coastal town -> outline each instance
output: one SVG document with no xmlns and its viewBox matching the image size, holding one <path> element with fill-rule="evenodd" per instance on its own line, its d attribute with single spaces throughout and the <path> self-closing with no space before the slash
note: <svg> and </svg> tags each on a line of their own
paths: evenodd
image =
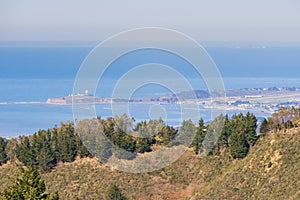
<svg viewBox="0 0 300 200">
<path fill-rule="evenodd" d="M 300 88 L 292 87 L 274 87 L 270 88 L 249 88 L 229 90 L 225 90 L 225 95 L 219 91 L 213 91 L 209 92 L 204 90 L 186 91 L 175 94 L 167 94 L 159 96 L 155 96 L 129 99 L 122 99 L 94 96 L 85 91 L 81 94 L 70 95 L 63 97 L 51 98 L 47 99 L 46 104 L 65 105 L 72 104 L 104 104 L 119 103 L 146 104 L 158 104 L 162 105 L 167 104 L 198 104 L 200 108 L 230 110 L 241 110 L 259 111 L 263 113 L 272 113 L 277 111 L 281 107 L 300 107 Z"/>
</svg>

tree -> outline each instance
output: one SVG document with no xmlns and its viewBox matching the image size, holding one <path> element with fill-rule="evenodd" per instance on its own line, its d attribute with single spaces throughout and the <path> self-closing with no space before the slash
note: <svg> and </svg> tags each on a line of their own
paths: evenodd
<svg viewBox="0 0 300 200">
<path fill-rule="evenodd" d="M 55 166 L 56 162 L 55 156 L 52 150 L 51 145 L 51 135 L 49 131 L 39 131 L 37 136 L 38 142 L 39 143 L 36 155 L 37 155 L 36 159 L 38 163 L 38 167 L 43 171 L 41 172 L 49 172 Z"/>
<path fill-rule="evenodd" d="M 268 119 L 264 118 L 261 124 L 260 128 L 260 132 L 261 134 L 265 134 L 270 131 L 269 129 L 269 125 L 267 120 Z"/>
<path fill-rule="evenodd" d="M 127 200 L 127 197 L 123 194 L 121 190 L 116 184 L 112 184 L 108 190 L 107 192 L 106 199 L 109 200 Z"/>
<path fill-rule="evenodd" d="M 248 153 L 249 149 L 249 145 L 246 140 L 245 134 L 244 134 L 240 132 L 235 132 L 233 133 L 232 133 L 230 141 L 230 151 L 233 158 L 245 158 Z"/>
<path fill-rule="evenodd" d="M 76 127 L 77 145 L 80 138 L 80 144 L 84 145 L 84 148 L 90 152 L 90 155 L 93 155 L 97 157 L 102 163 L 106 163 L 108 160 L 112 155 L 112 144 L 109 139 L 110 139 L 111 135 L 108 131 L 113 131 L 113 126 L 111 127 L 107 127 L 106 124 L 105 120 L 93 119 L 86 119 L 77 123 Z"/>
<path fill-rule="evenodd" d="M 231 123 L 229 119 L 228 115 L 225 115 L 224 119 L 224 123 L 222 128 L 220 136 L 218 140 L 218 150 L 222 149 L 223 148 L 227 148 L 229 144 L 228 140 L 230 136 L 231 132 Z"/>
<path fill-rule="evenodd" d="M 247 112 L 245 117 L 244 117 L 246 125 L 245 127 L 246 127 L 245 133 L 246 135 L 247 141 L 250 146 L 253 146 L 257 140 L 258 136 L 257 138 L 256 128 L 257 130 L 257 121 L 256 117 L 248 112 Z"/>
<path fill-rule="evenodd" d="M 5 153 L 6 151 L 7 157 L 11 160 L 15 160 L 16 156 L 16 152 L 17 140 L 16 138 L 12 138 L 12 139 L 7 140 L 5 148 Z"/>
<path fill-rule="evenodd" d="M 1 137 L 0 138 L 0 166 L 5 163 L 6 163 L 6 162 L 8 159 L 8 157 L 5 150 L 6 144 L 5 140 Z"/>
<path fill-rule="evenodd" d="M 202 154 L 205 155 L 209 155 L 217 153 L 218 154 L 219 152 L 217 146 L 218 148 L 218 142 L 223 130 L 224 124 L 224 116 L 221 114 L 212 121 L 207 127 L 206 135 L 203 142 Z"/>
<path fill-rule="evenodd" d="M 233 158 L 244 158 L 248 153 L 249 149 L 249 145 L 247 139 L 246 132 L 247 128 L 247 124 L 245 120 L 245 118 L 242 113 L 241 114 L 235 115 L 234 115 L 232 120 L 231 122 L 231 126 L 232 132 L 230 137 L 229 144 L 230 152 Z"/>
<path fill-rule="evenodd" d="M 145 121 L 141 121 L 143 122 L 138 123 L 135 129 L 137 139 L 136 140 L 136 152 L 139 153 L 149 152 L 152 151 L 151 146 L 152 142 L 154 142 L 153 136 L 152 136 L 148 133 L 147 126 L 147 122 Z"/>
<path fill-rule="evenodd" d="M 139 153 L 150 152 L 151 150 L 151 149 L 148 138 L 138 138 L 136 144 L 136 152 Z"/>
<path fill-rule="evenodd" d="M 50 143 L 51 147 L 55 160 L 55 162 L 57 162 L 59 158 L 59 150 L 58 135 L 58 128 L 56 127 L 50 130 L 51 135 L 51 139 Z"/>
<path fill-rule="evenodd" d="M 17 144 L 16 149 L 16 157 L 26 166 L 36 166 L 37 164 L 36 159 L 36 155 L 31 146 L 29 139 L 29 137 L 23 136 L 21 137 L 19 137 L 19 144 Z"/>
<path fill-rule="evenodd" d="M 91 156 L 90 152 L 87 149 L 83 144 L 81 139 L 80 138 L 79 134 L 75 134 L 75 138 L 76 150 L 76 155 L 80 157 L 81 158 Z"/>
<path fill-rule="evenodd" d="M 61 124 L 61 126 L 60 130 L 58 134 L 58 141 L 59 155 L 59 159 L 57 160 L 64 162 L 71 162 L 75 160 L 76 154 L 76 146 L 75 141 L 74 128 L 72 124 Z"/>
<path fill-rule="evenodd" d="M 21 177 L 17 178 L 17 179 L 13 186 L 11 186 L 5 189 L 2 195 L 4 199 L 18 199 L 23 200 L 21 199 L 28 200 L 26 199 L 35 200 L 58 200 L 59 198 L 58 193 L 57 193 L 52 197 L 51 198 L 49 194 L 45 193 L 46 189 L 46 186 L 39 173 L 36 168 L 30 167 L 26 168 L 28 169 L 20 168 L 21 172 Z"/>
<path fill-rule="evenodd" d="M 196 127 L 192 120 L 184 120 L 181 125 L 180 129 L 179 130 L 179 134 L 175 141 L 176 143 L 176 145 L 184 145 L 186 147 L 190 147 L 194 137 L 196 131 Z"/>
<path fill-rule="evenodd" d="M 206 126 L 204 124 L 204 120 L 202 118 L 198 121 L 198 125 L 195 136 L 193 140 L 192 145 L 191 145 L 195 153 L 198 154 L 202 146 L 202 143 L 205 137 L 206 131 Z"/>
<path fill-rule="evenodd" d="M 161 130 L 162 136 L 161 134 L 162 138 L 162 144 L 167 145 L 174 139 L 178 132 L 178 131 L 173 128 L 174 127 L 168 126 L 164 126 L 162 132 Z"/>
</svg>

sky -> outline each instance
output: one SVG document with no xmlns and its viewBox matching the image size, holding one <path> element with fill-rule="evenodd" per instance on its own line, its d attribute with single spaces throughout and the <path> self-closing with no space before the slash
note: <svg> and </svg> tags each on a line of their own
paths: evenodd
<svg viewBox="0 0 300 200">
<path fill-rule="evenodd" d="M 209 41 L 300 41 L 300 1 L 296 0 L 222 0 L 153 0 L 149 1 L 143 0 L 111 0 L 107 1 L 99 0 L 53 0 L 49 1 L 33 0 L 0 0 L 0 41 L 19 40 L 31 40 L 35 41 L 56 40 L 102 40 L 121 31 L 135 28 L 148 27 L 161 27 L 173 29 L 184 33 L 198 40 Z"/>
</svg>

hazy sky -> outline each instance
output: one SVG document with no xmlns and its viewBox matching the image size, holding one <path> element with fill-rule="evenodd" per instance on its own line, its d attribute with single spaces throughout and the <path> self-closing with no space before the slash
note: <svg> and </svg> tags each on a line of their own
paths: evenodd
<svg viewBox="0 0 300 200">
<path fill-rule="evenodd" d="M 53 0 L 49 1 L 35 0 L 0 0 L 0 40 L 103 40 L 111 35 L 128 29 L 148 26 L 163 27 L 174 29 L 185 33 L 198 40 L 217 40 L 246 41 L 250 40 L 267 41 L 300 41 L 300 0 L 294 0 L 189 0 L 185 1 L 181 0 L 111 0 L 104 1 L 100 0 Z"/>
</svg>

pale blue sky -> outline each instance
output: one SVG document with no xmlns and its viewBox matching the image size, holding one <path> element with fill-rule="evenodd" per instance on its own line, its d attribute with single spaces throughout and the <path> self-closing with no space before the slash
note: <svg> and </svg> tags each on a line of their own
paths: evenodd
<svg viewBox="0 0 300 200">
<path fill-rule="evenodd" d="M 174 29 L 185 33 L 198 40 L 225 41 L 300 41 L 300 1 L 296 0 L 211 0 L 146 0 L 109 0 L 105 1 L 99 0 L 53 0 L 49 1 L 35 0 L 0 0 L 0 40 L 103 40 L 111 35 L 128 29 L 148 26 L 163 27 Z"/>
</svg>

